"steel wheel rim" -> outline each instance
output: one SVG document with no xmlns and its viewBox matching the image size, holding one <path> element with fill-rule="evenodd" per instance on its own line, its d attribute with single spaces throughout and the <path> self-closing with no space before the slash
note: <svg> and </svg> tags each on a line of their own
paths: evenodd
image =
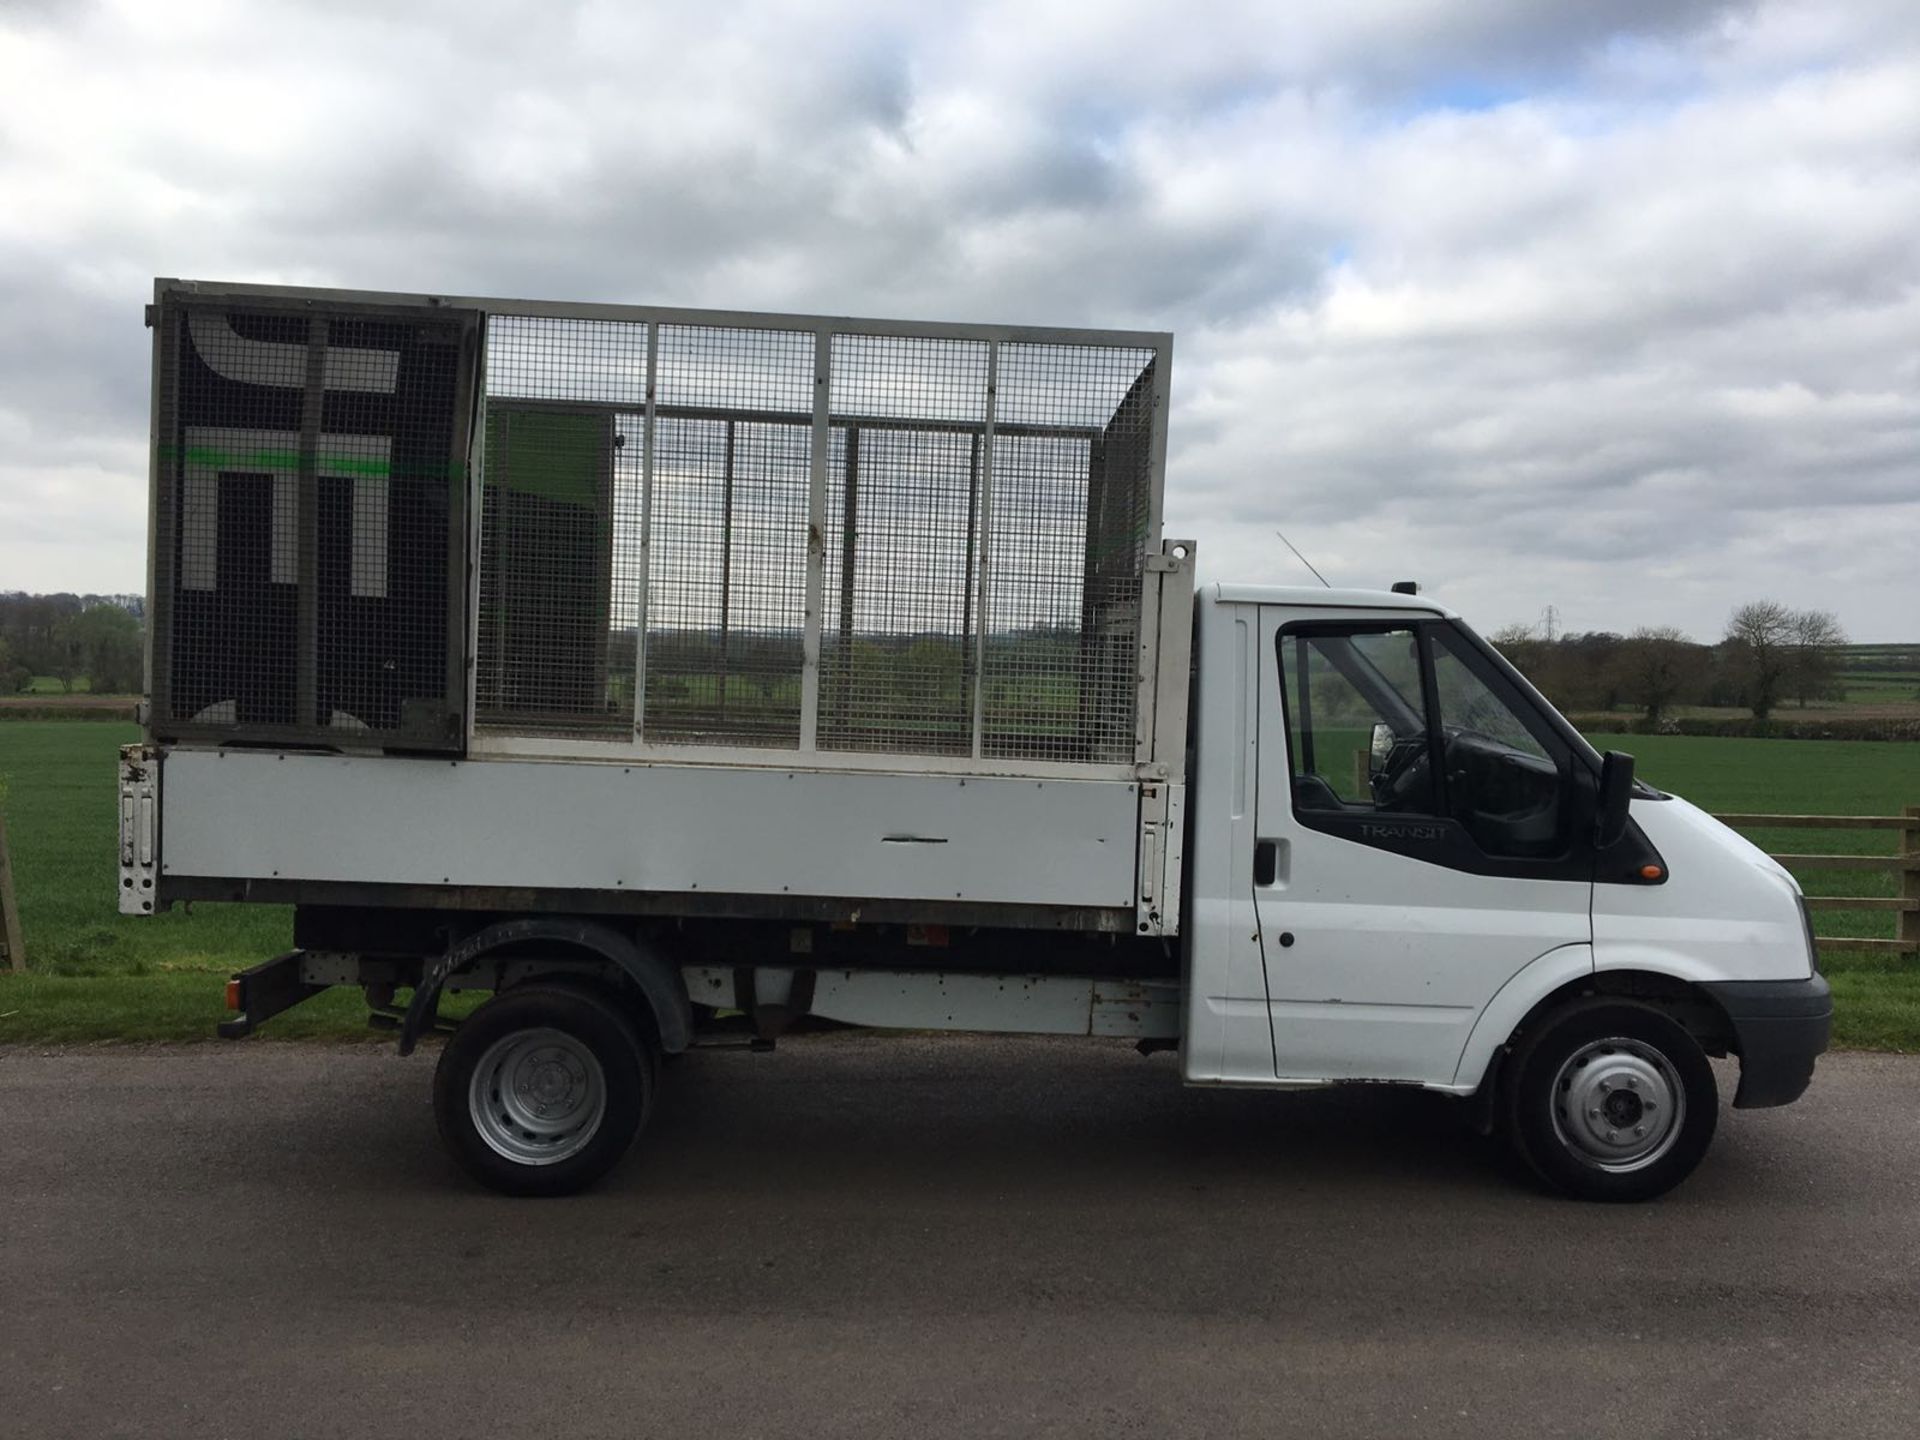
<svg viewBox="0 0 1920 1440">
<path fill-rule="evenodd" d="M 1685 1121 L 1685 1089 L 1669 1058 L 1656 1047 L 1625 1037 L 1608 1037 L 1579 1046 L 1565 1061 L 1555 1077 L 1551 1098 L 1555 1134 L 1569 1154 L 1591 1167 L 1610 1173 L 1632 1173 L 1656 1163 L 1676 1145 Z"/>
<path fill-rule="evenodd" d="M 469 1087 L 469 1115 L 480 1137 L 494 1152 L 515 1163 L 538 1166 L 562 1163 L 583 1150 L 599 1130 L 607 1107 L 604 1070 L 590 1048 L 574 1036 L 556 1029 L 544 1027 L 514 1032 L 491 1044 L 475 1067 Z"/>
</svg>

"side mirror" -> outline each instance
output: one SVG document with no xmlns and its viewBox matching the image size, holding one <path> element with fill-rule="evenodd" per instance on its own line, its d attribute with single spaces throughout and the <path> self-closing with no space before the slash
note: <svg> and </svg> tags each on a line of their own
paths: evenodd
<svg viewBox="0 0 1920 1440">
<path fill-rule="evenodd" d="M 1627 827 L 1634 780 L 1634 759 L 1632 755 L 1618 751 L 1607 751 L 1603 757 L 1595 822 L 1595 844 L 1598 849 L 1604 850 L 1616 844 L 1624 835 Z"/>
<path fill-rule="evenodd" d="M 1372 726 L 1369 749 L 1369 777 L 1377 777 L 1384 772 L 1396 741 L 1395 733 L 1389 723 L 1377 722 Z"/>
</svg>

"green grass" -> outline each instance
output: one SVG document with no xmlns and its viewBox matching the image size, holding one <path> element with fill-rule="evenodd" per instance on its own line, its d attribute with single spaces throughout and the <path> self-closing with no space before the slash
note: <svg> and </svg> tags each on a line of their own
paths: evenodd
<svg viewBox="0 0 1920 1440">
<path fill-rule="evenodd" d="M 136 973 L 165 969 L 219 971 L 256 962 L 291 946 L 291 912 L 289 908 L 205 903 L 156 917 L 121 917 L 117 912 L 116 762 L 119 746 L 139 740 L 139 730 L 130 724 L 68 721 L 0 721 L 0 771 L 9 789 L 5 803 L 17 889 L 29 956 L 37 972 L 66 975 Z"/>
<path fill-rule="evenodd" d="M 1658 787 L 1670 789 L 1709 810 L 1775 813 L 1892 814 L 1909 804 L 1920 804 L 1920 745 L 1901 742 L 1748 739 L 1740 738 L 1592 734 L 1588 737 L 1599 749 L 1624 749 L 1636 757 L 1636 773 Z"/>
<path fill-rule="evenodd" d="M 155 917 L 121 917 L 117 912 L 116 756 L 119 746 L 139 739 L 138 728 L 124 723 L 0 720 L 0 781 L 30 974 L 23 977 L 0 975 L 0 1040 L 75 1038 L 166 1039 L 205 1036 L 222 1013 L 225 975 L 285 951 L 291 944 L 291 911 L 285 907 L 203 904 Z M 364 1008 L 356 1005 L 354 1030 L 364 1028 Z M 324 1011 L 339 1028 L 339 1006 Z"/>
<path fill-rule="evenodd" d="M 285 907 L 202 904 L 155 918 L 120 917 L 116 911 L 115 759 L 118 746 L 139 738 L 135 727 L 117 722 L 0 720 L 0 773 L 31 971 L 25 976 L 0 975 L 0 1041 L 173 1040 L 207 1037 L 222 1015 L 224 976 L 282 951 L 291 944 L 291 915 Z M 1711 810 L 1786 813 L 1893 813 L 1920 800 L 1920 744 L 1595 735 L 1596 744 L 1634 752 L 1640 775 Z M 1920 1051 L 1920 961 L 1833 951 L 1822 958 L 1839 998 L 1836 1039 L 1847 1045 Z M 364 1009 L 357 994 L 332 992 L 272 1021 L 271 1036 L 365 1036 Z M 1767 850 L 1838 853 L 1892 853 L 1894 832 L 1776 830 L 1752 835 Z M 1869 873 L 1807 871 L 1802 878 L 1810 894 L 1891 894 L 1892 877 Z M 1892 915 L 1825 911 L 1815 917 L 1823 934 L 1892 935 Z"/>
<path fill-rule="evenodd" d="M 1920 678 L 1903 676 L 1897 677 L 1855 674 L 1846 674 L 1841 677 L 1844 704 L 1884 706 L 1920 701 Z"/>
<path fill-rule="evenodd" d="M 39 973 L 37 967 L 23 975 L 0 975 L 0 1040 L 49 1043 L 205 1040 L 214 1036 L 216 1023 L 229 1016 L 224 1007 L 224 969 L 172 968 L 141 973 L 127 971 L 77 976 Z M 367 1026 L 367 1007 L 357 991 L 338 989 L 323 993 L 272 1020 L 264 1035 L 274 1039 L 382 1039 Z"/>
</svg>

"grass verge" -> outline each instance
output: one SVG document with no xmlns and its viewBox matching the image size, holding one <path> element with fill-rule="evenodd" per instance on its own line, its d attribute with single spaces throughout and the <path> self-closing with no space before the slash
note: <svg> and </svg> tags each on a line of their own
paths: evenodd
<svg viewBox="0 0 1920 1440">
<path fill-rule="evenodd" d="M 217 1022 L 225 1018 L 224 983 L 227 971 L 171 971 L 150 974 L 52 975 L 33 973 L 0 976 L 0 1043 L 180 1042 L 213 1039 Z M 377 1040 L 391 1036 L 368 1028 L 366 1007 L 358 992 L 333 989 L 275 1018 L 261 1034 L 276 1039 Z"/>
</svg>

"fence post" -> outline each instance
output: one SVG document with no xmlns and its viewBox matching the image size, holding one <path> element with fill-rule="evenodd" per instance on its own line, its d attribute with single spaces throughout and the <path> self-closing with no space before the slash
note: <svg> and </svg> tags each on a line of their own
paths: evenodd
<svg viewBox="0 0 1920 1440">
<path fill-rule="evenodd" d="M 0 815 L 0 952 L 7 960 L 10 970 L 17 973 L 26 970 L 26 957 L 13 881 L 4 815 Z"/>
<path fill-rule="evenodd" d="M 1920 805 L 1909 805 L 1903 808 L 1904 827 L 1901 831 L 1902 868 L 1899 891 L 1903 898 L 1915 905 L 1920 905 Z M 1896 933 L 1908 951 L 1920 952 L 1920 909 L 1909 908 L 1899 913 Z"/>
</svg>

